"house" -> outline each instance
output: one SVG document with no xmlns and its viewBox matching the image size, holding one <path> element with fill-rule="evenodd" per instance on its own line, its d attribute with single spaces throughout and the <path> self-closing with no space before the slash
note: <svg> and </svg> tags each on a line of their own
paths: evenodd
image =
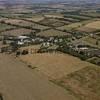
<svg viewBox="0 0 100 100">
<path fill-rule="evenodd" d="M 18 36 L 16 40 L 16 44 L 20 46 L 24 45 L 28 45 L 28 44 L 32 43 L 32 39 L 30 37 L 26 36 Z"/>
</svg>

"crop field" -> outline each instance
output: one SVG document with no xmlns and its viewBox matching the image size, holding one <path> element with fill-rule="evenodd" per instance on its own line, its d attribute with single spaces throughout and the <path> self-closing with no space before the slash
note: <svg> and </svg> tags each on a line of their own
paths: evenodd
<svg viewBox="0 0 100 100">
<path fill-rule="evenodd" d="M 93 32 L 97 30 L 100 30 L 100 21 L 95 21 L 91 22 L 79 28 L 78 30 L 83 31 L 89 32 Z"/>
<path fill-rule="evenodd" d="M 100 40 L 93 38 L 89 36 L 85 37 L 81 39 L 88 44 L 93 46 L 96 47 L 100 48 Z M 96 43 L 98 40 L 98 46 Z"/>
<path fill-rule="evenodd" d="M 68 14 L 64 16 L 72 18 L 75 19 L 77 19 L 81 21 L 84 20 L 88 20 L 92 18 L 80 15 L 68 15 Z"/>
<path fill-rule="evenodd" d="M 65 75 L 69 74 L 73 72 L 81 69 L 88 66 L 95 66 L 87 62 L 81 61 L 81 60 L 77 58 L 66 54 L 56 53 L 44 53 L 40 54 L 38 53 L 34 53 L 36 54 L 31 54 L 23 56 L 20 56 L 20 59 L 28 64 L 32 65 L 33 69 L 35 67 L 37 70 L 41 72 L 47 76 L 52 79 L 58 79 L 65 76 Z"/>
<path fill-rule="evenodd" d="M 57 21 L 59 22 L 57 22 L 52 24 L 52 26 L 57 27 L 64 26 L 66 24 L 62 22 Z"/>
<path fill-rule="evenodd" d="M 4 31 L 8 29 L 12 29 L 16 27 L 9 25 L 0 23 L 0 32 Z"/>
<path fill-rule="evenodd" d="M 62 26 L 66 23 L 66 24 L 70 22 L 65 22 L 64 22 L 57 19 L 51 18 L 45 18 L 44 20 L 40 21 L 40 23 L 48 26 L 58 27 Z"/>
<path fill-rule="evenodd" d="M 85 27 L 97 29 L 100 29 L 100 21 L 93 21 L 95 22 L 88 23 Z"/>
<path fill-rule="evenodd" d="M 96 18 L 96 20 L 94 19 L 92 20 L 88 20 L 75 23 L 70 23 L 72 24 L 61 26 L 63 27 L 59 27 L 56 29 L 65 30 L 76 30 L 82 32 L 93 32 L 97 30 L 100 30 L 100 26 L 99 28 L 100 24 L 100 23 L 99 19 L 98 22 Z"/>
<path fill-rule="evenodd" d="M 68 17 L 64 17 L 63 21 L 64 19 L 64 21 L 68 21 L 72 23 L 79 22 L 80 20 Z"/>
<path fill-rule="evenodd" d="M 49 28 L 47 27 L 42 25 L 38 25 L 38 24 L 26 21 L 17 19 L 9 19 L 4 22 L 12 24 L 14 25 L 25 26 L 31 27 L 36 29 L 40 29 L 43 30 Z"/>
<path fill-rule="evenodd" d="M 99 85 L 100 81 L 100 77 L 99 79 L 100 75 L 100 68 L 97 66 L 93 67 L 95 66 L 92 66 L 88 65 L 88 66 L 81 69 L 68 75 L 68 74 L 65 76 L 59 79 L 54 81 L 54 82 L 64 88 L 68 91 L 69 91 L 69 93 L 77 98 L 77 100 L 100 100 L 100 83 Z"/>
<path fill-rule="evenodd" d="M 54 13 L 50 14 L 45 14 L 45 17 L 52 18 L 63 18 L 63 15 L 61 14 L 57 14 Z"/>
<path fill-rule="evenodd" d="M 38 15 L 34 15 L 30 18 L 26 18 L 26 19 L 31 21 L 38 22 L 45 19 L 43 18 L 45 17 Z"/>
<path fill-rule="evenodd" d="M 81 14 L 84 16 L 87 16 L 93 18 L 100 18 L 100 13 L 95 12 L 91 13 L 92 12 L 88 11 Z"/>
<path fill-rule="evenodd" d="M 64 32 L 52 29 L 49 30 L 43 31 L 37 34 L 37 35 L 46 37 L 53 36 L 69 36 L 71 34 Z"/>
<path fill-rule="evenodd" d="M 58 29 L 63 30 L 72 30 L 78 28 L 82 26 L 82 23 L 78 23 L 80 22 L 76 23 L 73 23 L 68 25 L 64 25 L 64 26 L 58 28 Z"/>
<path fill-rule="evenodd" d="M 43 20 L 39 22 L 46 25 L 50 24 L 50 25 L 57 22 L 59 20 L 52 18 L 46 18 Z"/>
<path fill-rule="evenodd" d="M 3 35 L 12 35 L 17 36 L 25 34 L 30 34 L 31 32 L 35 32 L 33 30 L 29 29 L 22 28 L 19 28 L 10 30 L 6 31 L 0 33 Z"/>
</svg>

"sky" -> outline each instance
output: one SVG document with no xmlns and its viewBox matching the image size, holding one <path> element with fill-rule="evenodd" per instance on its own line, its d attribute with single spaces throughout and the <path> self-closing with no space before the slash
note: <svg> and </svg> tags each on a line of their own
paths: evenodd
<svg viewBox="0 0 100 100">
<path fill-rule="evenodd" d="M 98 2 L 99 1 L 100 3 L 100 0 L 0 0 L 1 1 L 14 2 L 39 2 L 52 1 L 87 1 Z"/>
</svg>

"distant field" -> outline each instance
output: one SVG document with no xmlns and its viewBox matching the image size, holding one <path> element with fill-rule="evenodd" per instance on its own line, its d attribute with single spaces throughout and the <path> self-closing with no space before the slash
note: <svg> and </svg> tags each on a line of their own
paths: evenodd
<svg viewBox="0 0 100 100">
<path fill-rule="evenodd" d="M 87 36 L 87 37 L 82 38 L 82 40 L 86 42 L 88 44 L 93 46 L 98 47 L 100 48 L 100 40 L 98 40 L 98 45 L 96 45 L 97 39 Z"/>
<path fill-rule="evenodd" d="M 52 18 L 45 18 L 45 19 L 40 21 L 40 23 L 45 25 L 50 26 L 58 27 L 63 26 L 66 22 L 66 24 L 70 22 L 68 22 L 60 21 L 60 20 Z"/>
<path fill-rule="evenodd" d="M 58 53 L 57 54 L 53 53 L 44 53 L 42 54 L 36 54 L 21 56 L 20 59 L 28 64 L 30 64 L 34 67 L 32 68 L 36 67 L 36 69 L 44 74 L 49 77 L 53 79 L 58 79 L 62 77 L 64 77 L 64 76 L 76 71 L 88 66 L 95 66 L 87 62 L 84 62 L 77 58 L 66 54 L 62 54 Z"/>
<path fill-rule="evenodd" d="M 0 31 L 6 31 L 4 30 L 15 28 L 14 26 L 9 25 L 0 23 Z"/>
<path fill-rule="evenodd" d="M 77 100 L 100 100 L 100 70 L 99 66 L 94 66 L 96 67 L 92 66 L 88 65 L 88 66 L 81 69 L 77 71 L 63 77 L 57 80 L 55 80 L 55 83 L 66 89 L 68 92 L 69 90 L 69 93 L 77 98 Z"/>
<path fill-rule="evenodd" d="M 44 31 L 43 31 L 37 34 L 40 36 L 44 36 L 46 37 L 53 36 L 69 36 L 71 34 L 64 32 L 52 29 Z"/>
<path fill-rule="evenodd" d="M 87 20 L 85 21 L 79 22 L 68 24 L 70 25 L 66 25 L 58 28 L 58 29 L 63 30 L 78 30 L 82 28 L 85 29 L 84 26 L 91 22 L 95 21 L 93 20 Z M 85 31 L 85 30 L 84 29 L 84 31 Z"/>
<path fill-rule="evenodd" d="M 88 23 L 85 27 L 91 28 L 100 29 L 100 21 L 93 21 L 95 22 Z"/>
<path fill-rule="evenodd" d="M 45 14 L 45 17 L 52 18 L 63 18 L 63 15 L 59 14 L 53 14 L 55 13 L 51 14 Z"/>
<path fill-rule="evenodd" d="M 77 15 L 73 14 L 75 15 L 69 15 L 67 14 L 64 16 L 69 17 L 75 19 L 77 19 L 81 21 L 82 20 L 89 20 L 90 18 L 90 17 L 79 15 L 75 14 Z"/>
<path fill-rule="evenodd" d="M 26 26 L 34 28 L 44 30 L 42 29 L 47 29 L 48 27 L 42 25 L 38 25 L 38 24 L 26 21 L 18 19 L 9 19 L 4 22 L 9 23 L 16 25 L 22 26 Z"/>
<path fill-rule="evenodd" d="M 59 20 L 52 18 L 45 18 L 45 19 L 40 21 L 40 23 L 47 25 L 50 25 L 57 22 Z"/>
<path fill-rule="evenodd" d="M 58 29 L 63 30 L 70 30 L 75 29 L 82 26 L 82 23 L 78 23 L 80 22 L 76 23 L 73 23 L 68 25 L 64 25 L 64 26 L 58 28 Z"/>
<path fill-rule="evenodd" d="M 25 18 L 28 20 L 35 21 L 33 22 L 38 22 L 44 19 L 44 17 L 42 16 L 35 15 L 30 18 Z"/>
<path fill-rule="evenodd" d="M 12 35 L 17 36 L 25 34 L 30 34 L 31 32 L 35 32 L 33 30 L 22 28 L 17 28 L 19 29 L 14 29 L 7 31 L 1 32 L 1 34 L 6 35 Z"/>
<path fill-rule="evenodd" d="M 100 21 L 94 21 L 92 22 L 91 22 L 79 28 L 78 30 L 82 31 L 91 32 L 98 30 L 100 30 Z"/>
</svg>

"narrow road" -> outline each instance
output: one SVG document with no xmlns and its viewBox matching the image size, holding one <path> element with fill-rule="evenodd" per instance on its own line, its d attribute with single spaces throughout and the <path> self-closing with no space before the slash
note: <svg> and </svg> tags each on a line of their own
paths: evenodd
<svg viewBox="0 0 100 100">
<path fill-rule="evenodd" d="M 4 54 L 0 54 L 0 92 L 3 93 L 4 99 L 5 100 L 75 100 L 74 97 L 70 96 L 67 92 L 67 91 L 60 87 L 59 87 L 51 82 L 45 77 L 43 77 L 45 76 L 36 71 L 33 71 L 26 66 L 25 64 L 10 56 Z"/>
</svg>

